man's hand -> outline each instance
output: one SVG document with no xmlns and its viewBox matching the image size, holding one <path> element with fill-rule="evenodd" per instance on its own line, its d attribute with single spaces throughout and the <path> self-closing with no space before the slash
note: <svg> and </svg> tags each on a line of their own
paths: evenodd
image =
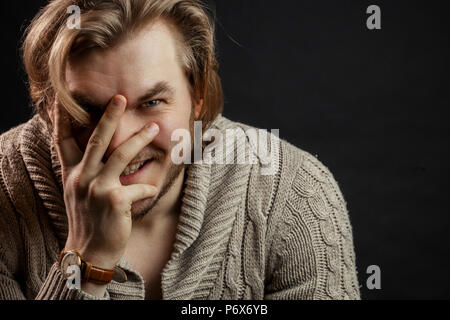
<svg viewBox="0 0 450 320">
<path fill-rule="evenodd" d="M 126 106 L 127 101 L 124 96 L 118 95 L 112 99 L 90 138 L 84 153 L 80 150 L 72 133 L 69 116 L 62 106 L 56 103 L 50 113 L 54 127 L 53 136 L 57 153 L 61 163 L 64 193 L 64 198 L 68 219 L 68 236 L 65 248 L 77 250 L 88 261 L 99 267 L 111 269 L 117 264 L 124 252 L 131 233 L 132 222 L 131 215 L 131 203 L 146 198 L 153 197 L 158 193 L 155 186 L 144 184 L 138 184 L 123 186 L 120 182 L 119 177 L 129 163 L 135 158 L 138 153 L 154 139 L 159 130 L 158 125 L 147 126 L 116 149 L 104 164 L 102 160 Z"/>
</svg>

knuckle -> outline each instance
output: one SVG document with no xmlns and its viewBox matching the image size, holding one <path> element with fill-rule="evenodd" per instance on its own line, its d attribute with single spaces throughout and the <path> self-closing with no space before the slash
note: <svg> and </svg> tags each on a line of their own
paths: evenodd
<svg viewBox="0 0 450 320">
<path fill-rule="evenodd" d="M 89 144 L 93 147 L 100 147 L 104 145 L 104 142 L 102 138 L 98 135 L 93 135 L 89 140 Z"/>
<path fill-rule="evenodd" d="M 146 130 L 137 135 L 138 143 L 143 144 L 147 144 L 149 140 L 153 138 L 153 135 Z"/>
<path fill-rule="evenodd" d="M 147 142 L 148 138 L 146 138 L 146 136 L 142 134 L 138 134 L 131 139 L 130 138 L 130 143 L 131 143 L 133 147 L 140 147 L 144 146 Z"/>
<path fill-rule="evenodd" d="M 91 137 L 89 143 L 92 147 L 102 147 L 104 145 L 104 141 L 103 140 L 100 136 L 96 135 L 95 135 Z"/>
<path fill-rule="evenodd" d="M 84 191 L 88 188 L 89 184 L 89 180 L 80 172 L 76 177 L 77 181 L 76 179 L 77 186 L 79 189 Z"/>
<path fill-rule="evenodd" d="M 114 189 L 109 192 L 108 197 L 109 201 L 114 205 L 122 205 L 125 201 L 126 200 L 123 191 L 122 193 L 120 189 Z"/>
<path fill-rule="evenodd" d="M 70 186 L 73 189 L 78 191 L 84 189 L 86 185 L 85 184 L 83 177 L 81 174 L 80 170 L 76 169 L 75 169 L 71 171 L 64 170 L 63 174 L 65 175 L 66 179 L 66 184 Z"/>
<path fill-rule="evenodd" d="M 131 210 L 132 209 L 128 208 L 124 211 L 124 215 L 127 217 L 131 217 L 132 213 L 131 214 Z"/>
<path fill-rule="evenodd" d="M 82 179 L 81 175 L 77 173 L 73 173 L 71 181 L 74 188 L 78 190 L 79 189 L 81 189 L 83 185 L 82 180 Z"/>
<path fill-rule="evenodd" d="M 150 186 L 149 185 L 145 186 L 146 187 L 142 189 L 143 196 L 144 195 L 149 195 L 147 194 L 153 195 L 157 193 L 157 191 L 156 187 Z"/>
<path fill-rule="evenodd" d="M 88 189 L 89 196 L 93 198 L 99 198 L 102 194 L 102 189 L 103 189 L 101 181 L 98 180 L 100 179 L 95 179 L 91 181 L 91 182 Z"/>
<path fill-rule="evenodd" d="M 118 161 L 122 163 L 126 163 L 126 165 L 129 161 L 128 157 L 120 148 L 115 150 L 112 156 L 113 157 Z"/>
</svg>

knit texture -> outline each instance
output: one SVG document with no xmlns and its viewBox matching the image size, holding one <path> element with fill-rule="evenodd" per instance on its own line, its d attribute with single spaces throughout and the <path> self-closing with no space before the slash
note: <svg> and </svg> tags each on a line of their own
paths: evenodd
<svg viewBox="0 0 450 320">
<path fill-rule="evenodd" d="M 254 163 L 236 164 L 194 163 L 188 166 L 183 190 L 181 212 L 173 252 L 161 275 L 163 299 L 359 299 L 360 295 L 357 277 L 351 225 L 343 196 L 334 178 L 327 168 L 313 156 L 281 139 L 275 150 L 267 137 L 268 144 L 276 154 L 273 162 L 274 174 L 261 174 L 264 167 L 254 148 L 245 148 L 246 157 L 253 155 L 258 160 Z M 99 299 L 81 290 L 68 289 L 56 262 L 58 254 L 64 246 L 68 229 L 62 190 L 61 169 L 51 137 L 42 119 L 37 115 L 27 122 L 0 135 L 0 299 Z M 127 272 L 128 281 L 124 283 L 110 282 L 104 299 L 144 299 L 146 295 L 142 276 L 123 257 L 118 264 Z M 223 132 L 227 129 L 250 129 L 254 128 L 219 115 L 211 127 Z M 241 144 L 251 145 L 250 140 L 240 140 L 233 148 L 225 148 L 236 163 Z"/>
</svg>

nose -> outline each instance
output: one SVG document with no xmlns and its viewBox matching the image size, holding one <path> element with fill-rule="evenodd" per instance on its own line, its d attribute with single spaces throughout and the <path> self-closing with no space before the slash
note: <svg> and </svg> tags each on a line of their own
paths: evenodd
<svg viewBox="0 0 450 320">
<path fill-rule="evenodd" d="M 111 154 L 115 151 L 117 147 L 124 143 L 141 130 L 145 126 L 146 122 L 142 118 L 135 116 L 131 110 L 126 110 L 123 114 L 120 119 L 115 132 L 112 138 L 105 154 L 106 157 L 109 158 Z"/>
</svg>

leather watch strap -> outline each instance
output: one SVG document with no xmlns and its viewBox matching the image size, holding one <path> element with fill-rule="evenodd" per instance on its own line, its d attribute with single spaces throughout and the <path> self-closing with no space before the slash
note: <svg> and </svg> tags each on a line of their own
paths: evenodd
<svg viewBox="0 0 450 320">
<path fill-rule="evenodd" d="M 84 280 L 101 284 L 106 284 L 110 282 L 113 278 L 114 274 L 114 269 L 105 269 L 97 267 L 92 265 L 92 263 L 82 260 L 82 276 Z"/>
<path fill-rule="evenodd" d="M 108 284 L 112 280 L 123 283 L 127 281 L 127 277 L 125 273 L 121 268 L 117 266 L 112 269 L 106 269 L 94 266 L 91 262 L 85 261 L 79 252 L 75 250 L 65 250 L 63 249 L 60 254 L 58 258 L 58 262 L 61 266 L 61 263 L 65 254 L 76 254 L 78 257 L 78 263 L 77 263 L 80 268 L 81 274 L 81 278 L 86 281 L 93 282 L 99 284 Z M 64 269 L 63 273 L 66 271 Z"/>
</svg>

